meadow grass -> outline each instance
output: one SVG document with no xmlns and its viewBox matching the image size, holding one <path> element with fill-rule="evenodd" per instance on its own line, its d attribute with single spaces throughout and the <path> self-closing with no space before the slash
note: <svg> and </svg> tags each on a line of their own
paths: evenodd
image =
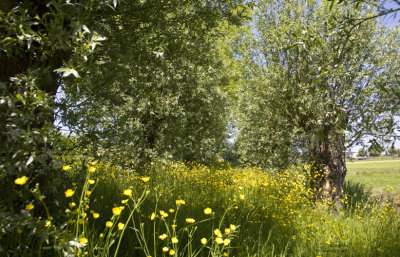
<svg viewBox="0 0 400 257">
<path fill-rule="evenodd" d="M 400 256 L 399 230 L 400 226 L 400 216 L 390 201 L 372 198 L 361 184 L 347 183 L 345 196 L 342 200 L 343 208 L 338 212 L 329 201 L 316 201 L 314 190 L 308 187 L 312 178 L 311 165 L 303 165 L 279 172 L 266 172 L 258 168 L 231 169 L 229 164 L 221 162 L 211 167 L 195 164 L 171 163 L 155 163 L 140 174 L 96 162 L 65 161 L 64 166 L 59 168 L 63 181 L 56 207 L 49 208 L 49 216 L 41 219 L 33 212 L 42 209 L 45 205 L 38 201 L 29 201 L 35 208 L 21 210 L 21 219 L 12 219 L 4 213 L 0 213 L 1 224 L 5 229 L 0 240 L 4 256 L 187 256 L 372 256 Z M 6 226 L 12 222 L 12 228 Z M 24 181 L 19 187 L 24 188 Z"/>
<path fill-rule="evenodd" d="M 400 195 L 400 158 L 394 159 L 390 158 L 378 159 L 371 159 L 359 161 L 347 161 L 347 167 L 348 171 L 347 175 L 347 179 L 354 182 L 358 182 L 362 183 L 371 188 L 373 193 L 378 194 L 385 194 Z"/>
</svg>

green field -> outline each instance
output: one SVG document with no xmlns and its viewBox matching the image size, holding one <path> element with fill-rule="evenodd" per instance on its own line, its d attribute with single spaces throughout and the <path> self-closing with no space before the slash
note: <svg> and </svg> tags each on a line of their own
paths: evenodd
<svg viewBox="0 0 400 257">
<path fill-rule="evenodd" d="M 357 160 L 350 161 L 349 159 L 347 162 L 347 167 L 348 171 L 347 176 L 347 180 L 355 182 L 360 182 L 371 188 L 373 193 L 378 194 L 393 194 L 400 195 L 400 159 L 394 159 L 383 158 L 379 159 Z"/>
</svg>

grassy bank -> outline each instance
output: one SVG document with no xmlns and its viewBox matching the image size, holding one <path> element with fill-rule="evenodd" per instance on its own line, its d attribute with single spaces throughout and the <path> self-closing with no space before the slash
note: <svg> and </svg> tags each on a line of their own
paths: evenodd
<svg viewBox="0 0 400 257">
<path fill-rule="evenodd" d="M 208 256 L 396 256 L 400 256 L 400 243 L 399 239 L 400 217 L 390 202 L 372 198 L 360 188 L 351 183 L 347 185 L 348 194 L 343 200 L 343 209 L 338 212 L 333 210 L 329 202 L 315 202 L 313 191 L 308 186 L 310 180 L 309 171 L 310 167 L 306 165 L 292 168 L 282 173 L 268 173 L 257 168 L 231 169 L 227 164 L 219 163 L 212 167 L 169 163 L 165 164 L 154 164 L 140 175 L 133 172 L 112 167 L 103 164 L 71 161 L 58 168 L 63 177 L 63 185 L 60 189 L 57 204 L 50 208 L 47 216 L 38 217 L 46 205 L 38 200 L 28 200 L 17 218 L 11 219 L 4 213 L 0 214 L 2 227 L 1 247 L 3 256 Z M 22 192 L 30 179 L 16 185 Z"/>
</svg>

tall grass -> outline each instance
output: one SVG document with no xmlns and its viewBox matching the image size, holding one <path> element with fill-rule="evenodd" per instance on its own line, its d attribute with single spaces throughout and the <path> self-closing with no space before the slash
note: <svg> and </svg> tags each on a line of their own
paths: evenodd
<svg viewBox="0 0 400 257">
<path fill-rule="evenodd" d="M 27 208 L 19 214 L 0 213 L 2 232 L 0 252 L 5 256 L 212 256 L 400 256 L 400 216 L 390 202 L 372 198 L 369 192 L 360 184 L 346 184 L 346 195 L 343 201 L 344 210 L 336 211 L 327 203 L 315 201 L 313 190 L 308 187 L 311 166 L 307 165 L 292 168 L 283 172 L 269 173 L 257 168 L 231 169 L 229 165 L 222 162 L 210 167 L 195 164 L 155 163 L 140 176 L 133 171 L 123 170 L 100 163 L 84 161 L 68 162 L 58 169 L 65 179 L 57 200 L 57 207 L 49 208 L 49 217 L 40 218 Z M 45 206 L 37 199 L 29 202 L 36 210 Z"/>
</svg>

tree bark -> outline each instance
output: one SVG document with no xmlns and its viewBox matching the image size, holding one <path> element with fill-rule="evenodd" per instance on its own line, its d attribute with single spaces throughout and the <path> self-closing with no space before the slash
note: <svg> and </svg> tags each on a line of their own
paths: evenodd
<svg viewBox="0 0 400 257">
<path fill-rule="evenodd" d="M 319 149 L 319 158 L 324 172 L 323 174 L 323 178 L 321 181 L 321 196 L 334 204 L 338 207 L 342 206 L 340 199 L 341 199 L 344 188 L 345 177 L 347 172 L 345 160 L 345 138 L 343 134 L 339 133 L 333 125 L 330 125 L 325 128 L 325 140 L 320 144 Z"/>
</svg>

